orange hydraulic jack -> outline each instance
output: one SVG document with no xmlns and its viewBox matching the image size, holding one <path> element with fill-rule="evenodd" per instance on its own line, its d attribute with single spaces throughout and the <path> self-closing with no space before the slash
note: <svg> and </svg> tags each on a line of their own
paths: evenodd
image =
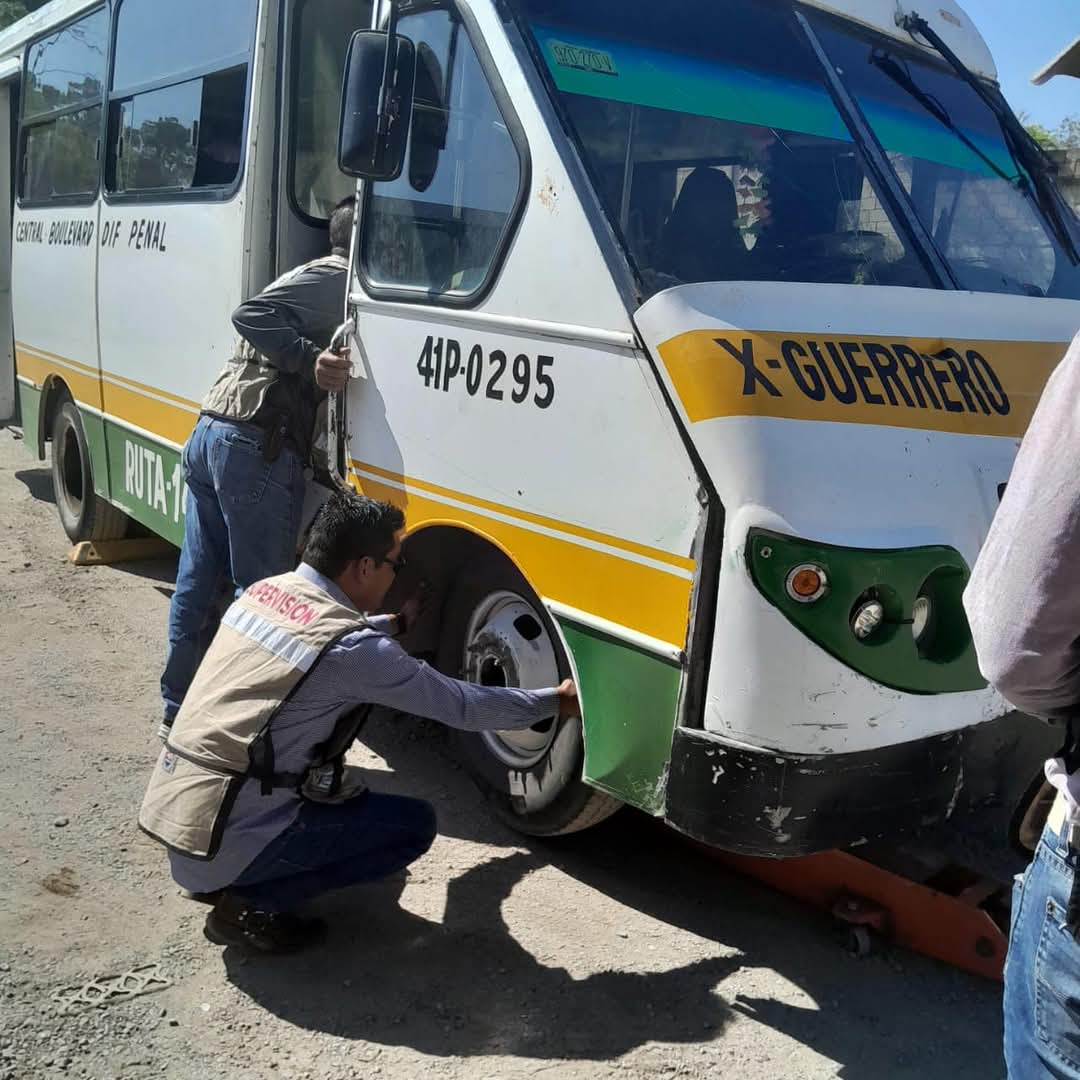
<svg viewBox="0 0 1080 1080">
<path fill-rule="evenodd" d="M 847 927 L 848 944 L 852 951 L 863 955 L 871 949 L 871 931 L 898 945 L 984 977 L 1001 980 L 1007 940 L 1003 926 L 987 911 L 1002 894 L 1003 885 L 952 867 L 921 883 L 901 876 L 845 852 L 833 851 L 787 859 L 770 859 L 731 854 L 710 849 L 715 857 L 738 872 L 825 910 Z M 998 917 L 1004 924 L 1004 908 Z"/>
</svg>

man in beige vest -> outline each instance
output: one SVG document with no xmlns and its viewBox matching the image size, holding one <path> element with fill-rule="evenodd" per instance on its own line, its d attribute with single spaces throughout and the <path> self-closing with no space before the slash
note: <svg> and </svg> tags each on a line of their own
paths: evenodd
<svg viewBox="0 0 1080 1080">
<path fill-rule="evenodd" d="M 400 616 L 364 616 L 379 608 L 402 563 L 400 537 L 405 518 L 397 507 L 341 492 L 332 496 L 314 522 L 299 570 L 254 584 L 231 605 L 181 707 L 151 777 L 139 819 L 142 829 L 168 847 L 173 877 L 183 888 L 214 904 L 204 931 L 213 942 L 269 952 L 289 951 L 318 941 L 326 927 L 295 912 L 307 901 L 326 891 L 386 876 L 411 863 L 428 849 L 436 833 L 434 811 L 425 801 L 367 791 L 356 770 L 344 765 L 344 754 L 372 705 L 430 718 L 464 730 L 519 730 L 552 718 L 577 716 L 577 694 L 572 682 L 540 691 L 486 687 L 448 678 L 407 654 L 396 641 L 415 612 L 413 601 Z"/>
</svg>

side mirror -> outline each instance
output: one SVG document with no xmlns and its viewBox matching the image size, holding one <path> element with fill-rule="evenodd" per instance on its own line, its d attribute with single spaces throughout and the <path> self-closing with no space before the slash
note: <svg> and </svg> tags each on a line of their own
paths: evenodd
<svg viewBox="0 0 1080 1080">
<path fill-rule="evenodd" d="M 410 39 L 378 30 L 363 30 L 353 33 L 345 69 L 338 146 L 338 162 L 340 170 L 347 175 L 367 180 L 390 181 L 398 178 L 402 169 L 413 99 L 415 70 L 415 48 Z"/>
</svg>

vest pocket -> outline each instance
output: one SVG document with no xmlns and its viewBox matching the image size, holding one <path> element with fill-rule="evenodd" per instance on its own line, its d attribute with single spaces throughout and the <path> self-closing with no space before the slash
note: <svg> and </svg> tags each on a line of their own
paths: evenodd
<svg viewBox="0 0 1080 1080">
<path fill-rule="evenodd" d="M 168 749 L 163 749 L 145 796 L 139 816 L 139 824 L 143 831 L 169 848 L 189 857 L 205 860 L 213 858 L 219 848 L 223 832 L 235 800 L 244 781 L 244 777 L 216 772 L 181 757 Z"/>
</svg>

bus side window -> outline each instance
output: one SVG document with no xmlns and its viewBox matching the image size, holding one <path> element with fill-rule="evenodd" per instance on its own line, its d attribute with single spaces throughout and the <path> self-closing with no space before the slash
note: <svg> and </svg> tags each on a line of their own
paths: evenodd
<svg viewBox="0 0 1080 1080">
<path fill-rule="evenodd" d="M 22 121 L 22 149 L 19 194 L 23 202 L 85 201 L 95 195 L 98 185 L 98 163 L 97 154 L 108 39 L 108 14 L 102 7 L 33 43 L 27 50 Z"/>
<path fill-rule="evenodd" d="M 248 67 L 254 32 L 256 0 L 223 5 L 212 0 L 192 0 L 164 5 L 158 0 L 122 0 L 117 18 L 113 87 L 110 96 L 106 189 L 112 193 L 173 193 L 196 189 L 229 187 L 238 176 L 242 158 Z"/>
<path fill-rule="evenodd" d="M 373 289 L 416 290 L 424 293 L 466 296 L 478 292 L 488 278 L 520 197 L 522 166 L 518 149 L 464 26 L 443 9 L 403 16 L 400 31 L 414 40 L 417 48 L 416 98 L 403 173 L 396 181 L 371 184 L 362 220 L 361 268 Z"/>
</svg>

